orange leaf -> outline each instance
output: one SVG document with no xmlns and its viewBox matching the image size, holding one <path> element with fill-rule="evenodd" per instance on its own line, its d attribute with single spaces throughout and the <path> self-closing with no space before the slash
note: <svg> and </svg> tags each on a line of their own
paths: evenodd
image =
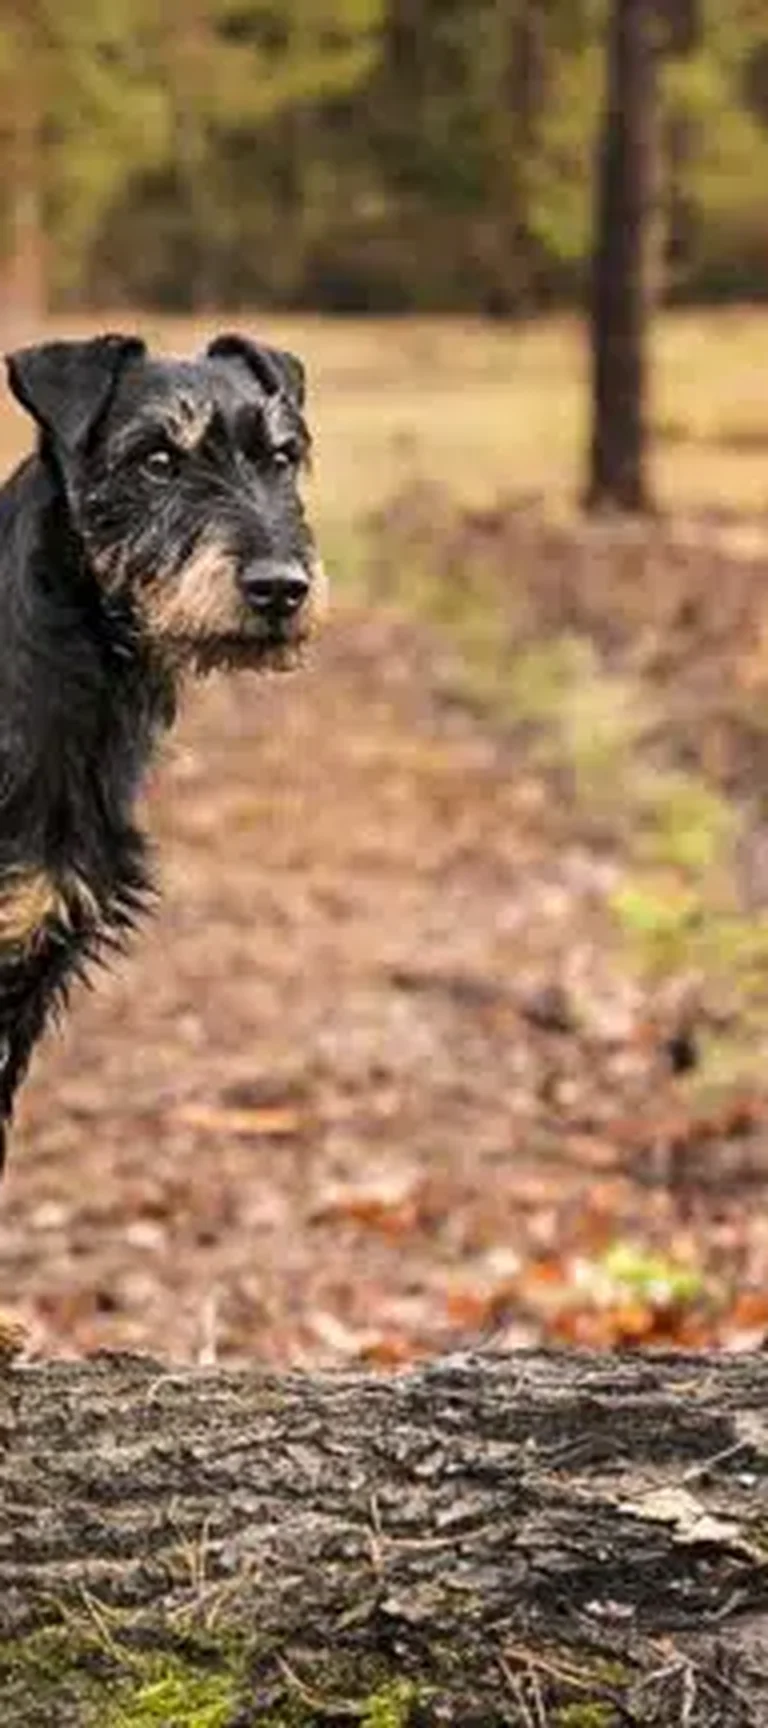
<svg viewBox="0 0 768 1728">
<path fill-rule="evenodd" d="M 490 1324 L 498 1322 L 515 1293 L 515 1287 L 512 1282 L 506 1281 L 487 1290 L 456 1289 L 448 1292 L 446 1303 L 448 1317 L 454 1326 L 469 1330 L 481 1330 Z"/>
<path fill-rule="evenodd" d="M 550 1322 L 546 1328 L 546 1335 L 556 1341 L 587 1348 L 605 1350 L 613 1348 L 616 1341 L 610 1315 L 606 1311 L 573 1308 L 562 1310 Z"/>
<path fill-rule="evenodd" d="M 538 1284 L 546 1286 L 561 1285 L 565 1283 L 565 1274 L 562 1262 L 553 1258 L 541 1258 L 530 1265 L 526 1270 L 526 1286 L 533 1289 Z"/>
<path fill-rule="evenodd" d="M 188 1126 L 208 1132 L 246 1137 L 267 1137 L 280 1138 L 291 1137 L 303 1127 L 303 1119 L 299 1111 L 289 1106 L 269 1106 L 250 1108 L 233 1108 L 190 1102 L 179 1106 L 175 1113 L 176 1117 Z"/>
<path fill-rule="evenodd" d="M 726 1317 L 727 1326 L 739 1329 L 768 1329 L 768 1292 L 745 1291 L 736 1298 Z"/>
<path fill-rule="evenodd" d="M 414 1228 L 417 1222 L 416 1210 L 413 1205 L 389 1205 L 384 1201 L 372 1197 L 366 1198 L 361 1196 L 355 1199 L 350 1198 L 346 1203 L 337 1207 L 337 1216 L 344 1216 L 361 1225 L 378 1230 L 385 1234 L 396 1236 L 406 1233 Z"/>
<path fill-rule="evenodd" d="M 657 1318 L 652 1308 L 640 1302 L 626 1302 L 608 1310 L 608 1317 L 612 1322 L 616 1340 L 629 1343 L 634 1343 L 652 1336 L 657 1326 Z"/>
<path fill-rule="evenodd" d="M 399 1182 L 379 1186 L 359 1184 L 335 1187 L 321 1201 L 314 1214 L 319 1217 L 345 1219 L 392 1236 L 399 1236 L 415 1229 L 419 1223 L 419 1194 L 410 1178 L 407 1183 Z"/>
<path fill-rule="evenodd" d="M 386 1368 L 394 1368 L 410 1363 L 419 1352 L 409 1340 L 392 1336 L 383 1336 L 363 1346 L 360 1352 L 360 1360 L 371 1365 Z"/>
</svg>

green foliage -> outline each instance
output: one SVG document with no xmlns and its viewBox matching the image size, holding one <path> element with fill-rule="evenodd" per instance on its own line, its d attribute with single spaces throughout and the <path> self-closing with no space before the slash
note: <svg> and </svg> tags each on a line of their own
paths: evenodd
<svg viewBox="0 0 768 1728">
<path fill-rule="evenodd" d="M 672 867 L 696 877 L 716 866 L 734 840 L 737 821 L 735 811 L 720 794 L 699 776 L 674 770 L 667 770 L 662 774 L 648 775 L 639 793 L 640 803 L 647 823 L 640 835 L 636 849 L 640 858 L 646 858 L 653 864 Z"/>
<path fill-rule="evenodd" d="M 720 808 L 722 801 L 710 793 L 713 820 L 709 828 L 701 818 L 707 803 L 703 787 L 699 815 L 688 832 L 682 819 L 673 836 L 679 869 L 653 870 L 642 867 L 632 870 L 611 896 L 610 906 L 637 970 L 654 983 L 680 976 L 695 983 L 701 1002 L 710 1003 L 715 1011 L 711 1026 L 699 1039 L 699 1062 L 690 1087 L 698 1093 L 716 1092 L 740 1082 L 762 1080 L 764 1042 L 768 1018 L 768 915 L 745 912 L 739 907 L 726 863 L 734 825 L 731 813 Z"/>
<path fill-rule="evenodd" d="M 690 957 L 695 940 L 703 925 L 704 911 L 700 895 L 671 876 L 666 878 L 646 876 L 624 882 L 612 893 L 611 906 L 620 927 L 628 939 L 638 964 L 653 977 L 663 977 L 683 968 Z"/>
<path fill-rule="evenodd" d="M 557 798 L 569 801 L 577 821 L 596 827 L 615 860 L 618 878 L 606 901 L 621 942 L 636 972 L 653 986 L 680 979 L 705 1009 L 698 1033 L 699 1063 L 689 1086 L 701 1092 L 755 1075 L 754 1051 L 764 1050 L 768 1013 L 768 915 L 743 907 L 734 865 L 746 813 L 700 771 L 673 766 L 676 753 L 675 723 L 666 710 L 664 690 L 642 676 L 631 653 L 607 660 L 592 636 L 574 632 L 535 635 L 522 648 L 515 644 L 515 620 L 520 615 L 532 626 L 503 558 L 498 571 L 471 566 L 465 581 L 439 581 L 424 546 L 412 561 L 407 554 L 399 593 L 404 603 L 442 623 L 460 654 L 452 677 L 470 698 L 525 733 L 526 759 L 543 774 L 556 776 Z"/>
<path fill-rule="evenodd" d="M 33 257 L 48 259 L 48 292 L 71 299 L 137 297 L 178 306 L 263 300 L 381 309 L 467 307 L 502 312 L 581 291 L 590 242 L 592 165 L 603 77 L 607 0 L 315 0 L 190 0 L 182 7 L 137 0 L 0 0 L 0 185 L 0 241 L 10 262 L 37 228 Z M 762 187 L 768 173 L 768 16 L 759 0 L 702 0 L 702 24 L 686 52 L 667 57 L 663 82 L 665 168 L 661 230 L 667 234 L 675 292 L 765 290 Z"/>
<path fill-rule="evenodd" d="M 505 670 L 506 683 L 504 705 L 507 713 L 544 731 L 535 753 L 541 762 L 568 766 L 577 803 L 597 814 L 604 803 L 614 804 L 617 786 L 630 773 L 632 754 L 648 723 L 637 686 L 628 677 L 607 671 L 593 643 L 584 636 L 563 635 L 535 644 L 515 657 Z"/>
<path fill-rule="evenodd" d="M 694 1302 L 702 1295 L 704 1286 L 700 1271 L 693 1267 L 681 1265 L 663 1256 L 646 1251 L 631 1243 L 618 1241 L 605 1252 L 598 1264 L 599 1271 L 617 1297 L 629 1295 L 652 1307 L 686 1306 Z"/>
<path fill-rule="evenodd" d="M 724 7 L 716 0 L 702 0 L 703 27 L 694 54 L 669 64 L 665 77 L 668 120 L 685 140 L 681 194 L 687 206 L 688 243 L 677 263 L 686 286 L 726 290 L 730 279 L 742 292 L 764 258 L 764 222 L 750 189 L 768 175 L 768 109 L 762 111 L 751 97 L 754 88 L 749 72 L 768 48 L 768 14 L 758 0 L 739 0 Z"/>
</svg>

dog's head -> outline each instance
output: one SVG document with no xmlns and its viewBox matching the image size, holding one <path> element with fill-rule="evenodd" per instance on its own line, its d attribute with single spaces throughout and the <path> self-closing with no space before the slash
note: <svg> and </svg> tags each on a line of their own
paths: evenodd
<svg viewBox="0 0 768 1728">
<path fill-rule="evenodd" d="M 220 335 L 195 361 L 156 359 L 137 338 L 107 335 L 88 342 L 56 342 L 18 351 L 7 360 L 11 389 L 41 428 L 42 450 L 60 478 L 88 570 L 110 601 L 126 610 L 143 639 L 171 665 L 192 664 L 201 670 L 218 663 L 287 666 L 314 628 L 324 603 L 324 576 L 302 505 L 299 480 L 311 445 L 304 415 L 304 370 L 297 357 L 235 335 Z"/>
</svg>

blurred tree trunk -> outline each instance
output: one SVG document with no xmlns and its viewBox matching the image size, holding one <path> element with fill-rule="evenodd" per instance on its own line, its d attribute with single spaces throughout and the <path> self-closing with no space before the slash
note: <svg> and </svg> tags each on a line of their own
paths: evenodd
<svg viewBox="0 0 768 1728">
<path fill-rule="evenodd" d="M 652 288 L 654 241 L 653 219 L 657 184 L 657 0 L 612 0 L 608 30 L 605 108 L 598 156 L 590 317 L 592 354 L 592 438 L 586 500 L 588 508 L 612 507 L 637 513 L 651 508 L 646 465 L 647 338 Z"/>
<path fill-rule="evenodd" d="M 44 221 L 42 89 L 46 74 L 38 38 L 38 17 L 33 8 L 26 12 L 14 6 L 0 13 L 0 24 L 6 27 L 14 50 L 3 81 L 2 102 L 3 167 L 5 184 L 6 236 L 0 275 L 0 314 L 5 334 L 40 321 L 48 308 Z"/>
<path fill-rule="evenodd" d="M 44 224 L 40 161 L 40 140 L 36 114 L 19 102 L 19 110 L 5 154 L 10 170 L 8 181 L 8 237 L 2 271 L 0 302 L 4 327 L 40 322 L 47 309 Z"/>
</svg>

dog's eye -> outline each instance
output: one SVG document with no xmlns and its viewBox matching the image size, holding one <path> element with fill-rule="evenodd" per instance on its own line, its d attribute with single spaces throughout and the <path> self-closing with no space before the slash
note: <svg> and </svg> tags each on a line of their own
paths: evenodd
<svg viewBox="0 0 768 1728">
<path fill-rule="evenodd" d="M 176 465 L 172 452 L 165 446 L 160 445 L 149 450 L 144 453 L 141 464 L 143 472 L 154 481 L 163 482 L 171 478 L 175 470 Z"/>
</svg>

